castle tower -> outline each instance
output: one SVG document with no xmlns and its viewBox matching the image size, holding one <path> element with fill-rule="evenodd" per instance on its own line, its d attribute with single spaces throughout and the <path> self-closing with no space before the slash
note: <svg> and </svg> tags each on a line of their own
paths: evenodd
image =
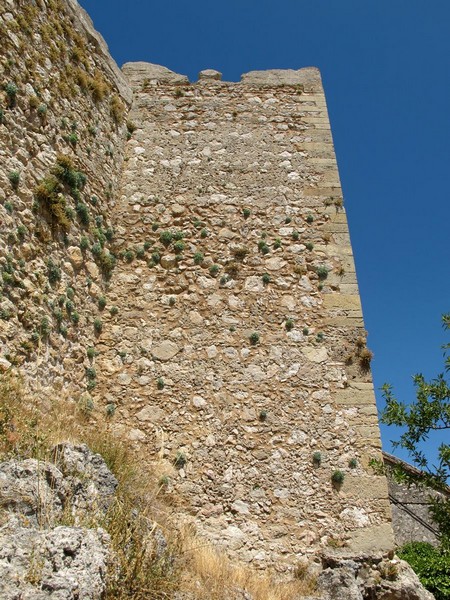
<svg viewBox="0 0 450 600">
<path fill-rule="evenodd" d="M 179 493 L 204 533 L 242 559 L 263 565 L 286 562 L 324 546 L 339 547 L 351 553 L 386 551 L 393 546 L 386 481 L 369 468 L 370 458 L 380 458 L 381 443 L 361 308 L 340 183 L 323 89 L 318 70 L 250 72 L 238 83 L 221 82 L 215 72 L 206 72 L 196 84 L 166 69 L 145 63 L 129 63 L 122 69 L 134 92 L 122 182 L 114 217 L 123 259 L 112 275 L 110 300 L 120 307 L 120 320 L 105 327 L 98 346 L 99 400 L 117 405 L 114 425 L 151 460 L 162 459 L 163 485 L 169 495 Z"/>
</svg>

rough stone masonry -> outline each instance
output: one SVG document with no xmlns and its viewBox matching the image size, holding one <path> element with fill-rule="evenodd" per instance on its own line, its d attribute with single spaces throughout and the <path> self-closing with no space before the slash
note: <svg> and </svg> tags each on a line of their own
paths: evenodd
<svg viewBox="0 0 450 600">
<path fill-rule="evenodd" d="M 127 144 L 117 216 L 121 249 L 130 259 L 119 264 L 113 276 L 114 303 L 121 307 L 121 322 L 105 329 L 100 341 L 98 401 L 117 404 L 115 427 L 152 457 L 164 458 L 169 488 L 180 492 L 203 532 L 245 560 L 265 564 L 288 562 L 324 546 L 343 547 L 354 553 L 388 550 L 393 546 L 386 480 L 370 472 L 369 460 L 380 455 L 380 437 L 359 296 L 324 94 L 318 69 L 254 72 L 243 75 L 241 83 L 221 83 L 216 72 L 206 71 L 196 84 L 160 66 L 131 62 L 122 68 L 135 93 L 130 116 L 136 130 Z M 147 249 L 145 262 L 131 258 Z"/>
<path fill-rule="evenodd" d="M 98 419 L 110 419 L 112 429 L 129 440 L 149 463 L 159 460 L 164 488 L 209 538 L 223 544 L 231 554 L 257 564 L 294 564 L 300 556 L 317 553 L 320 548 L 338 548 L 350 554 L 376 554 L 393 548 L 386 478 L 372 473 L 368 460 L 381 457 L 381 445 L 360 301 L 324 94 L 318 70 L 251 72 L 238 83 L 221 82 L 219 73 L 207 70 L 195 84 L 163 67 L 142 63 L 125 64 L 122 75 L 112 60 L 103 41 L 75 0 L 0 0 L 1 93 L 0 102 L 0 267 L 2 278 L 0 305 L 1 369 L 18 368 L 29 381 L 77 400 L 84 391 L 85 407 Z"/>
</svg>

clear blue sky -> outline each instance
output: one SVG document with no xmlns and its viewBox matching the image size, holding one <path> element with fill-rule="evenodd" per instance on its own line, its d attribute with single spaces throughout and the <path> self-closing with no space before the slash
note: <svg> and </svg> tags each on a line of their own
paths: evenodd
<svg viewBox="0 0 450 600">
<path fill-rule="evenodd" d="M 163 2 L 148 0 L 80 0 L 103 35 L 118 65 L 138 59 L 166 66 L 195 80 L 199 71 L 208 67 L 223 71 L 225 81 L 238 81 L 241 74 L 253 69 L 319 67 L 323 77 L 350 228 L 369 343 L 375 355 L 373 370 L 375 388 L 390 381 L 400 398 L 407 399 L 413 395 L 411 376 L 418 371 L 431 378 L 443 370 L 441 345 L 446 341 L 440 320 L 441 313 L 450 312 L 449 234 L 450 222 L 450 2 L 446 0 L 228 0 L 223 2 L 174 0 Z M 396 432 L 382 428 L 383 445 L 387 451 Z"/>
</svg>

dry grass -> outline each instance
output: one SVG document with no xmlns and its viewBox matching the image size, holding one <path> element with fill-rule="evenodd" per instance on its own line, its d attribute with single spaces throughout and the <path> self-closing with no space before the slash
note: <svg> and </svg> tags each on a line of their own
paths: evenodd
<svg viewBox="0 0 450 600">
<path fill-rule="evenodd" d="M 152 471 L 142 467 L 142 462 L 122 443 L 109 433 L 107 423 L 86 415 L 77 403 L 61 396 L 59 391 L 53 399 L 47 392 L 27 390 L 21 377 L 0 373 L 0 460 L 15 457 L 19 459 L 33 457 L 42 460 L 51 460 L 54 445 L 64 441 L 87 444 L 95 452 L 101 454 L 119 482 L 116 498 L 106 515 L 89 514 L 79 525 L 105 528 L 110 535 L 115 557 L 109 568 L 105 600 L 161 600 L 174 598 L 176 592 L 181 600 L 295 600 L 314 593 L 314 581 L 302 575 L 288 582 L 279 580 L 276 575 L 267 571 L 261 573 L 247 566 L 233 564 L 225 555 L 200 538 L 188 527 L 181 528 L 175 525 L 181 518 L 165 500 L 159 480 L 161 472 L 156 464 Z M 65 524 L 71 524 L 69 511 L 64 511 Z"/>
<path fill-rule="evenodd" d="M 180 548 L 184 563 L 180 586 L 182 590 L 191 594 L 197 600 L 243 600 L 247 598 L 254 600 L 295 600 L 315 593 L 315 580 L 306 576 L 295 578 L 290 581 L 280 580 L 280 576 L 267 570 L 259 572 L 246 565 L 238 565 L 231 562 L 225 554 L 202 541 L 188 530 L 180 534 Z"/>
</svg>

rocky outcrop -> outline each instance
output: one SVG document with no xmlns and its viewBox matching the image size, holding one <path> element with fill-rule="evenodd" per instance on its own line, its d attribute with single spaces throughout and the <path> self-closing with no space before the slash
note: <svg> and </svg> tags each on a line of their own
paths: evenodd
<svg viewBox="0 0 450 600">
<path fill-rule="evenodd" d="M 109 535 L 102 529 L 90 529 L 82 527 L 54 526 L 65 520 L 71 520 L 76 523 L 93 517 L 98 510 L 104 511 L 109 506 L 117 486 L 117 481 L 99 455 L 91 452 L 86 445 L 73 445 L 67 443 L 56 446 L 53 453 L 58 464 L 30 459 L 21 461 L 10 460 L 0 464 L 0 502 L 3 525 L 0 529 L 0 597 L 4 600 L 42 600 L 46 599 L 63 600 L 99 600 L 105 588 L 106 569 L 109 558 Z"/>
<path fill-rule="evenodd" d="M 417 576 L 408 564 L 400 559 L 376 556 L 361 556 L 348 559 L 340 559 L 330 556 L 323 559 L 323 569 L 318 578 L 318 588 L 320 595 L 320 600 L 433 600 L 434 596 L 422 586 Z"/>
<path fill-rule="evenodd" d="M 0 597 L 4 600 L 75 600 L 99 600 L 104 592 L 106 571 L 109 553 L 108 551 L 109 537 L 103 529 L 94 530 L 61 526 L 47 530 L 39 530 L 31 528 L 3 526 L 0 530 Z"/>
</svg>

